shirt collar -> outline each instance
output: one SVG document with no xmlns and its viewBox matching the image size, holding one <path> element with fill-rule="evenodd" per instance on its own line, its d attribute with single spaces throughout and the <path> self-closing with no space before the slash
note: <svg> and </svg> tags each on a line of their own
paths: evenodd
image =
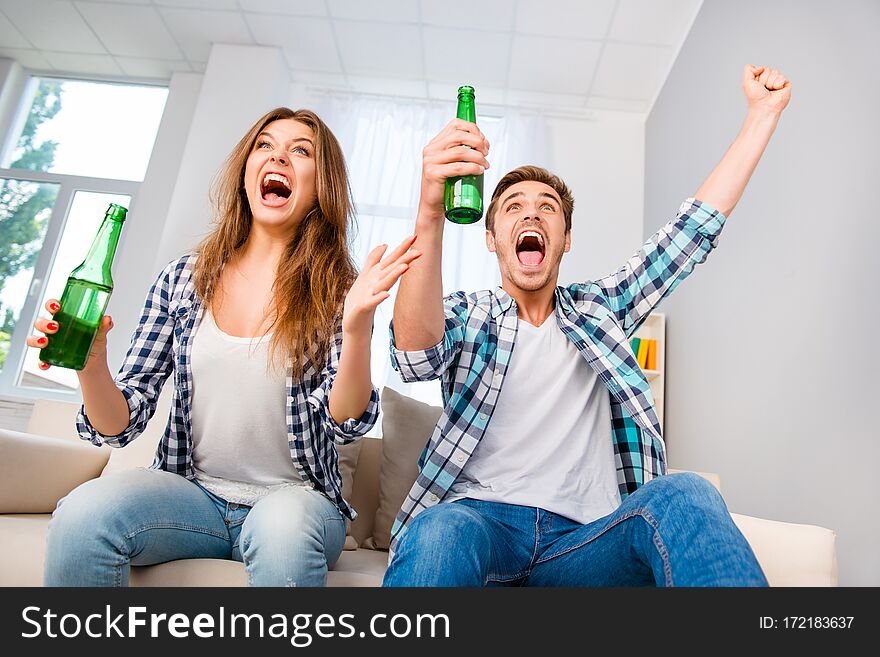
<svg viewBox="0 0 880 657">
<path fill-rule="evenodd" d="M 509 311 L 511 307 L 517 307 L 514 300 L 500 285 L 494 289 L 494 295 L 497 301 L 492 310 L 492 318 L 496 319 L 501 315 Z M 556 311 L 568 316 L 573 313 L 574 309 L 571 304 L 569 296 L 563 287 L 557 286 L 554 291 L 556 303 Z"/>
<path fill-rule="evenodd" d="M 515 303 L 512 297 L 500 286 L 495 288 L 494 293 L 497 302 L 492 309 L 492 318 L 496 319 L 501 315 L 507 312 L 511 307 L 515 307 Z"/>
</svg>

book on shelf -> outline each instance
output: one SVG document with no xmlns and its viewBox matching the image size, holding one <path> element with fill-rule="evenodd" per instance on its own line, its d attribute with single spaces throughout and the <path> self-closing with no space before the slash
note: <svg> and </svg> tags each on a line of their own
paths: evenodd
<svg viewBox="0 0 880 657">
<path fill-rule="evenodd" d="M 630 345 L 633 353 L 636 357 L 637 362 L 638 360 L 638 352 L 641 340 L 641 339 L 636 337 L 630 340 Z"/>
<path fill-rule="evenodd" d="M 635 356 L 638 364 L 642 369 L 655 370 L 656 366 L 657 339 L 637 338 L 630 339 L 630 345 Z"/>
<path fill-rule="evenodd" d="M 639 366 L 644 369 L 647 367 L 647 360 L 649 344 L 650 341 L 646 339 L 641 339 L 638 350 L 636 353 Z"/>
</svg>

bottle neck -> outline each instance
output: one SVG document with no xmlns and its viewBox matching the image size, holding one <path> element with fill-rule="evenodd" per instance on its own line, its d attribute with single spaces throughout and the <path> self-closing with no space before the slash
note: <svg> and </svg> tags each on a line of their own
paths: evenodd
<svg viewBox="0 0 880 657">
<path fill-rule="evenodd" d="M 123 222 L 109 216 L 105 216 L 98 232 L 82 264 L 72 272 L 71 277 L 103 285 L 112 288 L 113 284 L 111 273 L 111 267 L 121 232 Z"/>
<path fill-rule="evenodd" d="M 457 118 L 474 123 L 476 123 L 476 117 L 475 102 L 473 96 L 464 96 L 458 97 Z"/>
</svg>

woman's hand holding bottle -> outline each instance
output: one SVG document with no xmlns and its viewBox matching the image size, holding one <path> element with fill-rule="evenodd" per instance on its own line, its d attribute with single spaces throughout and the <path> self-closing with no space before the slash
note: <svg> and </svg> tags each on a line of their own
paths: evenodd
<svg viewBox="0 0 880 657">
<path fill-rule="evenodd" d="M 102 365 L 107 369 L 107 332 L 114 327 L 111 316 L 103 315 L 98 331 L 89 354 L 85 367 L 77 373 L 87 375 Z M 40 349 L 47 347 L 52 335 L 58 332 L 60 326 L 53 318 L 48 319 L 41 317 L 34 322 L 35 330 L 44 335 L 33 335 L 28 337 L 26 341 L 27 346 Z M 45 308 L 52 318 L 60 310 L 60 302 L 56 299 L 48 299 L 45 304 Z M 40 369 L 45 370 L 49 369 L 49 365 L 41 361 L 39 365 Z"/>
</svg>

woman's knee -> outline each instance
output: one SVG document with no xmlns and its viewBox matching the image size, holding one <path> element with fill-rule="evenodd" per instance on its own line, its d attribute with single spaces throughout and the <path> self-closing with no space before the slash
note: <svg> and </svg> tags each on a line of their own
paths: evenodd
<svg viewBox="0 0 880 657">
<path fill-rule="evenodd" d="M 144 502 L 142 487 L 153 476 L 149 472 L 142 470 L 129 470 L 90 480 L 80 485 L 59 501 L 54 511 L 49 525 L 50 537 L 56 533 L 75 531 L 80 528 L 88 528 L 90 534 L 95 534 L 95 529 L 108 526 L 131 517 L 133 507 L 140 507 Z"/>
<path fill-rule="evenodd" d="M 270 550 L 277 553 L 288 551 L 297 552 L 304 549 L 313 549 L 322 551 L 326 548 L 331 552 L 335 551 L 335 544 L 340 540 L 344 541 L 345 525 L 343 516 L 331 501 L 316 491 L 302 487 L 289 487 L 273 493 L 259 501 L 249 513 L 242 527 L 241 540 L 243 555 L 259 544 L 262 550 Z"/>
</svg>

